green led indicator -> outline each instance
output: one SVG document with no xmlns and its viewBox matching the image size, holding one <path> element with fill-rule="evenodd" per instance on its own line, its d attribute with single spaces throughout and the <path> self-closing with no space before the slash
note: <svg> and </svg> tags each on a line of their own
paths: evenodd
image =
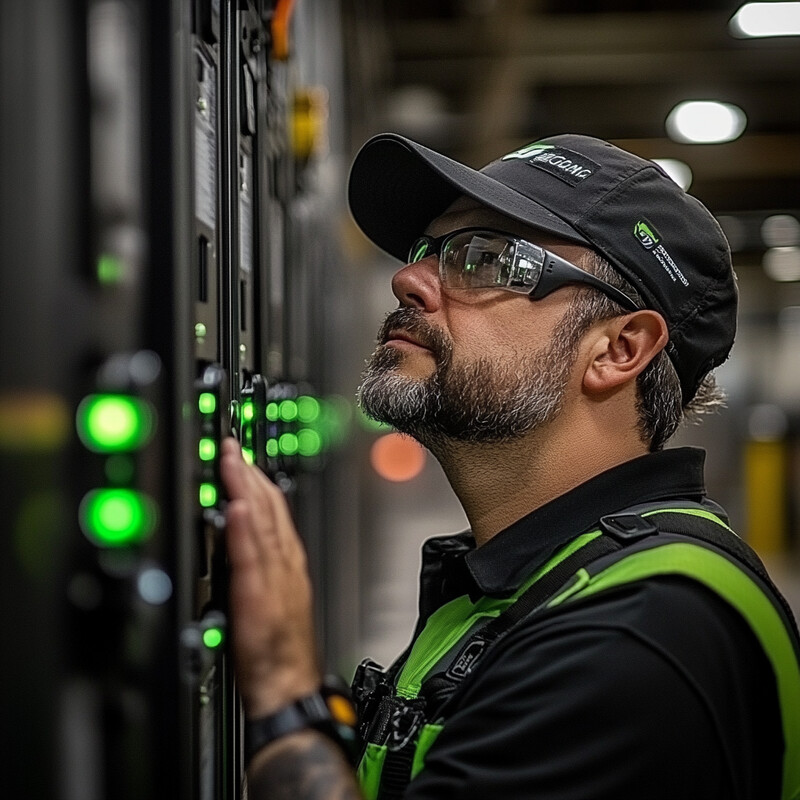
<svg viewBox="0 0 800 800">
<path fill-rule="evenodd" d="M 216 442 L 210 438 L 200 438 L 198 450 L 199 452 L 199 458 L 203 461 L 212 461 L 216 455 Z"/>
<path fill-rule="evenodd" d="M 252 465 L 255 461 L 254 451 L 250 448 L 242 447 L 242 457 L 245 462 Z"/>
<path fill-rule="evenodd" d="M 212 627 L 205 630 L 202 636 L 204 645 L 210 649 L 214 649 L 218 647 L 222 644 L 224 638 L 222 630 L 216 627 Z"/>
<path fill-rule="evenodd" d="M 140 492 L 122 488 L 94 490 L 88 493 L 81 504 L 80 517 L 82 527 L 88 536 L 101 546 L 118 547 L 139 543 L 147 538 L 152 532 L 155 526 L 156 516 L 155 506 L 152 500 Z"/>
<path fill-rule="evenodd" d="M 268 421 L 277 421 L 279 417 L 278 410 L 278 404 L 275 402 L 269 402 L 266 407 L 266 417 Z"/>
<path fill-rule="evenodd" d="M 154 412 L 147 402 L 133 396 L 114 394 L 96 394 L 87 396 L 79 405 L 76 416 L 76 423 L 79 436 L 87 448 L 94 451 L 107 453 L 133 450 L 142 446 L 150 437 L 153 431 Z"/>
<path fill-rule="evenodd" d="M 277 439 L 272 438 L 267 440 L 266 447 L 267 456 L 272 458 L 277 457 L 279 452 L 278 443 Z"/>
<path fill-rule="evenodd" d="M 202 483 L 199 487 L 199 501 L 201 506 L 205 508 L 211 507 L 215 505 L 217 501 L 217 489 L 215 485 L 210 483 Z"/>
<path fill-rule="evenodd" d="M 318 455 L 322 449 L 322 440 L 319 434 L 314 430 L 305 428 L 299 430 L 297 434 L 297 442 L 298 452 L 300 456 L 310 457 Z"/>
<path fill-rule="evenodd" d="M 299 445 L 297 435 L 290 433 L 285 433 L 279 437 L 278 444 L 278 448 L 281 453 L 288 456 L 292 456 L 297 454 Z"/>
<path fill-rule="evenodd" d="M 205 324 L 201 322 L 195 323 L 195 336 L 198 341 L 202 343 L 207 335 L 207 328 Z"/>
<path fill-rule="evenodd" d="M 321 411 L 321 407 L 319 402 L 316 398 L 309 396 L 301 396 L 297 398 L 297 416 L 301 423 L 308 424 L 313 423 L 319 418 Z"/>
<path fill-rule="evenodd" d="M 293 400 L 285 400 L 280 403 L 278 412 L 280 419 L 286 422 L 294 421 L 298 415 L 298 408 L 297 403 Z"/>
<path fill-rule="evenodd" d="M 209 392 L 204 392 L 199 395 L 198 402 L 198 407 L 201 413 L 206 414 L 213 414 L 216 409 L 216 398 L 214 394 Z"/>
<path fill-rule="evenodd" d="M 117 284 L 122 280 L 124 273 L 124 265 L 123 260 L 106 253 L 99 256 L 96 267 L 98 281 L 103 285 L 113 285 Z"/>
<path fill-rule="evenodd" d="M 248 401 L 242 404 L 242 417 L 243 421 L 248 422 L 252 422 L 254 415 L 254 407 L 253 403 Z"/>
</svg>

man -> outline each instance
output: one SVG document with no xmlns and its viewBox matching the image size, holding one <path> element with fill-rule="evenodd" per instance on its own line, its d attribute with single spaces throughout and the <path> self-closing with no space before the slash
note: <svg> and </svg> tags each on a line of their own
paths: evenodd
<svg viewBox="0 0 800 800">
<path fill-rule="evenodd" d="M 350 210 L 368 237 L 407 264 L 392 279 L 399 307 L 387 317 L 358 395 L 366 412 L 417 438 L 437 456 L 470 521 L 470 533 L 431 540 L 424 549 L 419 621 L 412 646 L 388 672 L 369 664 L 360 669 L 356 687 L 365 746 L 359 766 L 360 791 L 343 755 L 323 700 L 313 647 L 310 588 L 301 547 L 279 490 L 240 459 L 235 442 L 226 443 L 222 470 L 231 499 L 228 514 L 235 658 L 254 753 L 248 772 L 252 797 L 488 798 L 794 798 L 800 796 L 800 677 L 795 623 L 757 560 L 727 527 L 723 510 L 704 497 L 701 450 L 662 448 L 685 414 L 706 411 L 720 401 L 710 372 L 728 356 L 735 333 L 736 292 L 727 243 L 711 214 L 651 163 L 589 136 L 559 135 L 508 154 L 477 172 L 402 137 L 386 134 L 367 142 L 355 161 L 350 180 Z"/>
</svg>

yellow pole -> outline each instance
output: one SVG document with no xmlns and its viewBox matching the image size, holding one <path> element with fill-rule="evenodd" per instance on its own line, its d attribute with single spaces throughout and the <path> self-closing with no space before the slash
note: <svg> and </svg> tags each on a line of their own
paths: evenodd
<svg viewBox="0 0 800 800">
<path fill-rule="evenodd" d="M 788 525 L 787 514 L 787 451 L 785 442 L 780 440 L 767 441 L 750 441 L 745 444 L 744 458 L 747 542 L 760 554 L 766 556 L 783 552 L 786 546 Z"/>
</svg>

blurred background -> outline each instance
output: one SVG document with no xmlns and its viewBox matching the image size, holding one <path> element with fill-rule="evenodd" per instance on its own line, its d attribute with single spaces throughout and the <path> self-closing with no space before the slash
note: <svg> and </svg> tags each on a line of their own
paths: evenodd
<svg viewBox="0 0 800 800">
<path fill-rule="evenodd" d="M 727 508 L 734 528 L 757 549 L 796 611 L 800 609 L 800 12 L 798 3 L 680 0 L 667 4 L 618 0 L 39 0 L 0 1 L 0 487 L 0 512 L 7 531 L 0 539 L 0 604 L 8 612 L 2 673 L 6 784 L 41 798 L 235 797 L 241 777 L 238 707 L 225 648 L 224 498 L 216 466 L 219 438 L 235 429 L 251 457 L 285 488 L 309 551 L 326 666 L 348 676 L 364 655 L 386 663 L 405 647 L 414 626 L 420 543 L 429 536 L 463 530 L 466 521 L 435 460 L 415 443 L 365 419 L 355 407 L 354 392 L 383 315 L 396 306 L 389 282 L 399 264 L 369 244 L 351 220 L 345 203 L 348 168 L 361 143 L 378 131 L 397 131 L 475 167 L 547 135 L 570 132 L 604 138 L 660 164 L 714 213 L 730 240 L 740 291 L 739 335 L 732 356 L 717 372 L 729 406 L 701 425 L 684 428 L 673 443 L 707 447 L 708 493 Z"/>
<path fill-rule="evenodd" d="M 797 560 L 800 486 L 800 140 L 800 44 L 797 5 L 771 2 L 734 17 L 744 4 L 717 0 L 663 4 L 628 0 L 545 2 L 534 0 L 413 0 L 401 3 L 344 3 L 350 152 L 369 135 L 384 130 L 397 131 L 478 168 L 501 154 L 550 134 L 573 132 L 604 138 L 646 158 L 655 159 L 715 214 L 729 239 L 740 286 L 740 328 L 732 357 L 717 373 L 728 396 L 728 408 L 699 425 L 686 427 L 672 444 L 696 444 L 707 448 L 708 492 L 728 509 L 735 527 L 766 558 L 796 609 L 800 606 Z M 362 617 L 367 648 L 385 658 L 401 643 L 414 609 L 406 588 L 415 567 L 419 540 L 432 533 L 459 528 L 459 513 L 433 460 L 427 457 L 419 475 L 404 482 L 374 480 L 375 518 L 367 523 L 374 552 L 365 573 L 368 614 Z M 353 238 L 348 259 L 365 268 L 364 282 L 371 281 L 375 316 L 393 300 L 385 291 L 394 265 Z M 743 27 L 763 34 L 771 23 L 774 35 L 748 36 Z M 678 130 L 676 115 L 688 128 Z"/>
</svg>

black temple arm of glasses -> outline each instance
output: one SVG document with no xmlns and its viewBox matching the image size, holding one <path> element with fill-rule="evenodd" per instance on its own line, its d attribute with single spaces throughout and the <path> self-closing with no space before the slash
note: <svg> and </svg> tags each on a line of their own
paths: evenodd
<svg viewBox="0 0 800 800">
<path fill-rule="evenodd" d="M 581 284 L 590 286 L 600 291 L 629 311 L 639 310 L 639 305 L 624 292 L 552 253 L 545 251 L 546 257 L 540 278 L 535 288 L 531 291 L 530 296 L 535 299 L 543 298 L 566 283 Z"/>
</svg>

